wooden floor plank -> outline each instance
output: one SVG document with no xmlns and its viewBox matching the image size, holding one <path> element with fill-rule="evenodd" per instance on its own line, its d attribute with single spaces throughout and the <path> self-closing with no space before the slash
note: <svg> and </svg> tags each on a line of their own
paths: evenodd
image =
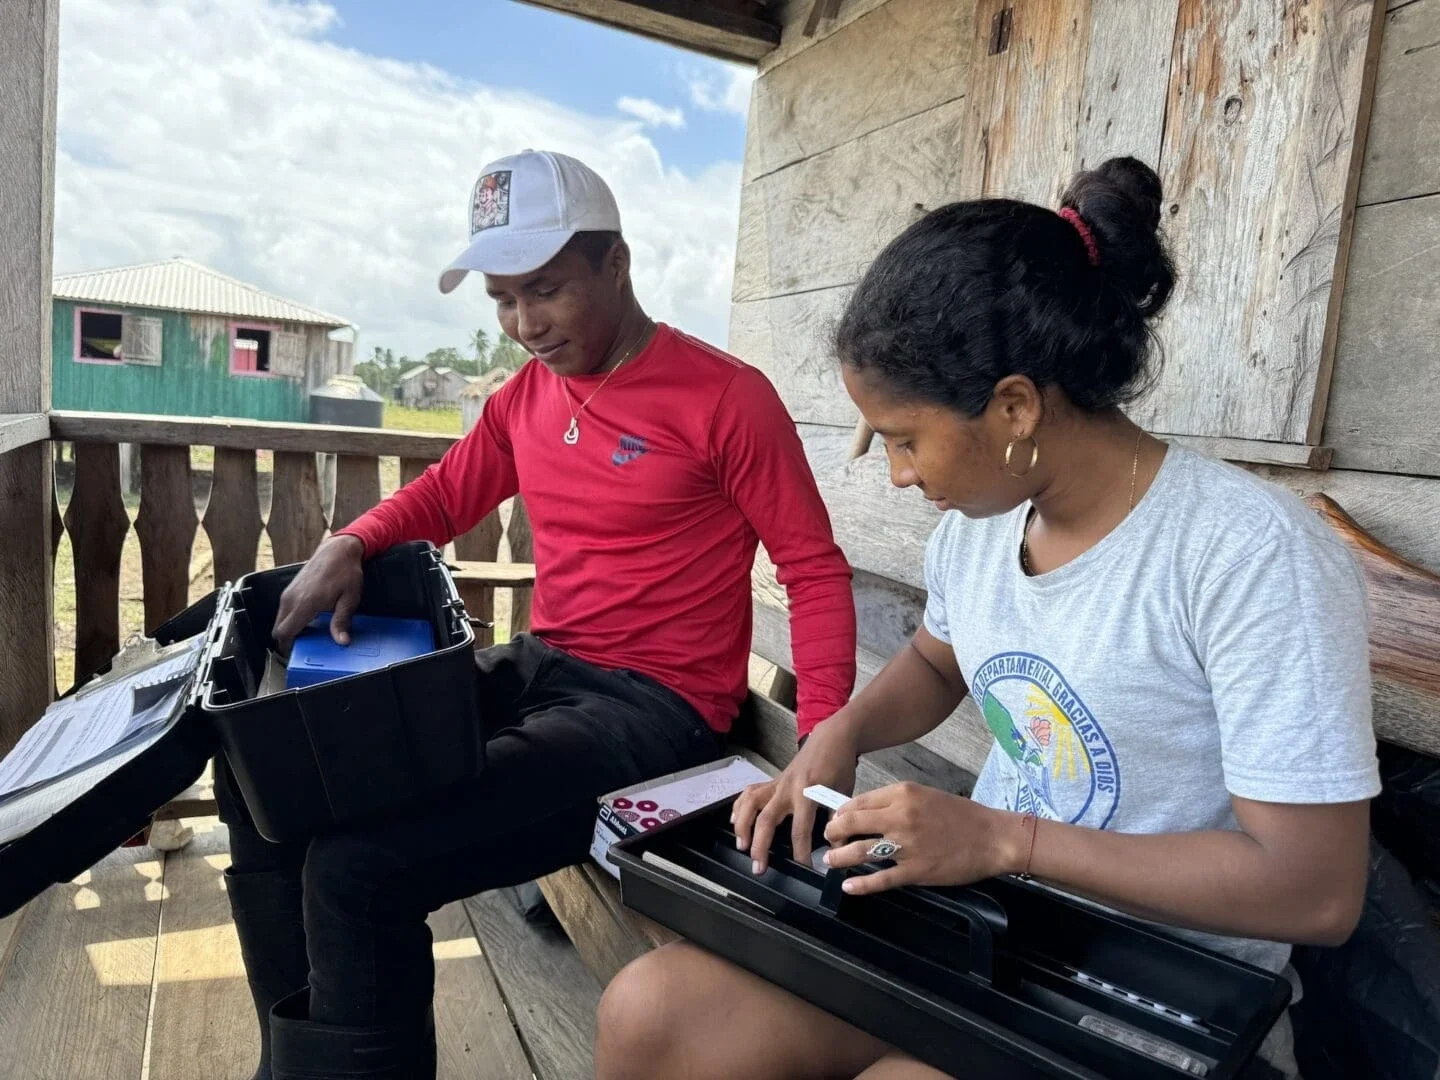
<svg viewBox="0 0 1440 1080">
<path fill-rule="evenodd" d="M 22 906 L 19 910 L 0 920 L 0 984 L 3 984 L 5 974 L 18 942 L 20 928 L 28 908 Z"/>
<path fill-rule="evenodd" d="M 0 1077 L 28 1080 L 127 1080 L 141 1074 L 153 974 L 163 872 L 155 852 L 145 847 L 119 850 L 70 883 L 53 887 L 29 903 L 0 992 Z"/>
<path fill-rule="evenodd" d="M 435 966 L 435 1020 L 438 1048 L 437 1080 L 516 1080 L 534 1075 L 488 964 L 475 937 L 463 903 L 455 901 L 431 915 L 429 922 L 434 940 Z"/>
<path fill-rule="evenodd" d="M 223 871 L 229 864 L 227 829 L 213 817 L 185 821 L 197 834 L 188 846 L 166 855 L 165 876 L 166 895 L 161 905 L 149 1080 L 247 1080 L 254 1072 L 259 1050 L 258 1030 L 224 885 Z"/>
<path fill-rule="evenodd" d="M 197 833 L 190 846 L 161 858 L 149 847 L 122 849 L 70 884 L 54 887 L 0 923 L 0 1080 L 224 1080 L 249 1078 L 254 1068 L 259 1037 L 222 881 L 229 860 L 226 830 L 213 818 L 185 820 Z M 533 1076 L 532 1065 L 464 905 L 457 902 L 430 916 L 436 963 L 436 1022 L 439 1056 L 438 1080 L 512 1080 Z M 494 951 L 518 1001 L 528 1001 L 526 1020 L 546 1068 L 545 1080 L 588 1075 L 590 1022 L 599 988 L 567 971 L 558 951 L 570 946 L 552 940 L 524 955 L 518 946 L 523 923 L 514 912 L 509 939 L 496 930 Z M 572 992 L 567 1000 L 554 1002 L 557 1016 L 541 1017 L 531 988 L 544 979 L 563 980 Z M 486 913 L 483 923 L 496 928 L 504 913 Z M 529 974 L 518 969 L 529 962 L 539 966 Z M 582 1072 L 571 1068 L 584 1052 Z"/>
<path fill-rule="evenodd" d="M 474 896 L 464 902 L 483 949 L 491 965 L 539 1080 L 570 1080 L 593 1075 L 592 1049 L 595 1031 L 595 1014 L 602 988 L 585 967 L 573 945 L 559 928 L 526 924 L 511 897 L 509 889 Z"/>
</svg>

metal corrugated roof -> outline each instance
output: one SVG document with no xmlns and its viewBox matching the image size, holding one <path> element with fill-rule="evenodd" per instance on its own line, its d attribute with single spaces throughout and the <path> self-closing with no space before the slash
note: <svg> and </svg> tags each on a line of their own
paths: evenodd
<svg viewBox="0 0 1440 1080">
<path fill-rule="evenodd" d="M 160 309 L 336 327 L 351 326 L 352 321 L 278 296 L 182 257 L 167 260 L 58 276 L 53 279 L 53 296 L 58 299 Z"/>
</svg>

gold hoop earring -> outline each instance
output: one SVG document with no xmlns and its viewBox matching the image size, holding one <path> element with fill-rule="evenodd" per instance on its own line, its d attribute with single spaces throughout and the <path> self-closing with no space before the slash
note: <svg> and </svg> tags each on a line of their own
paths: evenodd
<svg viewBox="0 0 1440 1080">
<path fill-rule="evenodd" d="M 1039 457 L 1038 442 L 1031 436 L 1023 436 L 1012 440 L 1007 445 L 1004 457 L 1004 467 L 1006 472 L 1013 477 L 1022 478 L 1035 468 Z M 1031 445 L 1030 459 L 1027 467 L 1023 472 L 1017 473 L 1012 470 L 1012 459 L 1016 445 L 1025 441 L 1029 441 Z"/>
</svg>

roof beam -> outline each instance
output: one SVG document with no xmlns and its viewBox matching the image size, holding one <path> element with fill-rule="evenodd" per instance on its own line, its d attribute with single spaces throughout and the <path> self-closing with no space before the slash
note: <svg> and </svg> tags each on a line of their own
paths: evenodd
<svg viewBox="0 0 1440 1080">
<path fill-rule="evenodd" d="M 780 40 L 780 28 L 771 22 L 717 7 L 699 0 L 518 0 L 531 5 L 569 14 L 728 61 L 754 63 L 777 46 Z"/>
</svg>

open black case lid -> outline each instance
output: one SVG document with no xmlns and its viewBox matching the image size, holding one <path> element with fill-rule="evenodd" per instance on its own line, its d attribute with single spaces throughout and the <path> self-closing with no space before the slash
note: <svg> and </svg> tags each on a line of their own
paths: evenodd
<svg viewBox="0 0 1440 1080">
<path fill-rule="evenodd" d="M 222 591 L 217 590 L 155 630 L 152 640 L 163 647 L 196 638 L 186 678 L 165 722 L 122 751 L 0 800 L 0 837 L 33 820 L 40 822 L 0 844 L 0 918 L 13 912 L 52 884 L 72 879 L 146 827 L 152 814 L 197 781 L 216 749 L 216 736 L 197 704 L 201 680 L 196 678 Z M 145 685 L 148 668 L 129 675 L 114 669 L 125 662 L 120 657 L 94 681 L 66 695 L 69 699 L 103 685 Z M 79 793 L 53 812 L 49 810 L 72 790 Z"/>
<path fill-rule="evenodd" d="M 222 746 L 259 831 L 271 840 L 291 840 L 393 810 L 410 800 L 474 776 L 484 763 L 472 629 L 440 552 L 426 541 L 404 542 L 367 561 L 361 611 L 428 619 L 436 633 L 434 652 L 306 688 L 257 693 L 272 645 L 269 635 L 283 590 L 300 570 L 299 564 L 253 572 L 211 594 L 157 629 L 150 641 L 120 654 L 105 673 L 65 697 L 70 726 L 36 727 L 5 763 L 18 772 L 65 736 L 83 741 L 85 721 L 113 722 L 94 752 L 77 751 L 75 768 L 0 796 L 0 916 L 10 913 L 51 884 L 69 880 L 145 828 L 152 814 L 196 781 Z M 155 646 L 174 648 L 157 659 Z"/>
</svg>

